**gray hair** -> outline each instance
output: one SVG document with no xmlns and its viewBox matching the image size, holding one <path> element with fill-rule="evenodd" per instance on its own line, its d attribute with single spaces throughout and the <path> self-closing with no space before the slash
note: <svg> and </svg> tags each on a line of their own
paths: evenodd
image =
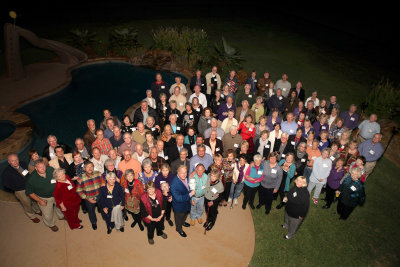
<svg viewBox="0 0 400 267">
<path fill-rule="evenodd" d="M 350 172 L 352 173 L 350 174 L 357 173 L 358 178 L 361 177 L 362 172 L 360 168 L 352 168 Z"/>
<path fill-rule="evenodd" d="M 142 163 L 142 167 L 144 168 L 145 166 L 152 165 L 152 161 L 148 158 L 147 158 L 145 159 L 144 159 Z"/>
<path fill-rule="evenodd" d="M 254 155 L 253 159 L 254 161 L 258 160 L 261 161 L 262 160 L 262 156 L 259 154 L 255 154 L 257 155 Z"/>
<path fill-rule="evenodd" d="M 258 96 L 256 99 L 256 101 L 258 100 L 262 100 L 260 101 L 263 102 L 263 100 L 262 96 Z"/>
<path fill-rule="evenodd" d="M 57 141 L 57 137 L 54 135 L 50 135 L 52 134 L 48 135 L 47 140 L 48 143 L 50 138 L 55 138 L 56 142 Z"/>
<path fill-rule="evenodd" d="M 127 177 L 128 175 L 132 175 L 135 176 L 134 170 L 132 169 L 127 169 L 125 172 L 124 176 Z"/>
<path fill-rule="evenodd" d="M 169 119 L 171 119 L 171 117 L 175 117 L 176 120 L 177 118 L 176 114 L 170 114 Z"/>
<path fill-rule="evenodd" d="M 65 174 L 65 170 L 61 168 L 58 168 L 54 170 L 53 173 L 53 177 L 56 178 L 57 178 L 60 173 L 61 173 Z"/>
<path fill-rule="evenodd" d="M 249 102 L 247 100 L 243 100 L 242 102 L 242 106 L 245 102 L 246 103 L 249 105 Z"/>
<path fill-rule="evenodd" d="M 149 89 L 147 90 L 146 91 L 146 96 L 148 92 L 152 93 L 153 92 Z"/>
<path fill-rule="evenodd" d="M 39 159 L 35 161 L 34 164 L 35 167 L 40 164 L 45 164 L 45 163 L 43 159 Z"/>
<path fill-rule="evenodd" d="M 289 134 L 285 132 L 284 131 L 281 135 L 281 137 L 284 136 L 288 138 L 289 136 Z"/>
<path fill-rule="evenodd" d="M 115 163 L 113 159 L 109 158 L 105 161 L 104 165 L 107 166 L 110 164 L 115 165 Z"/>
<path fill-rule="evenodd" d="M 322 149 L 321 154 L 325 152 L 325 151 L 329 153 L 330 153 L 330 148 L 326 147 Z"/>
<path fill-rule="evenodd" d="M 89 122 L 91 122 L 95 123 L 94 119 L 91 119 L 87 120 L 87 124 L 88 126 Z"/>
<path fill-rule="evenodd" d="M 112 178 L 116 179 L 117 177 L 115 173 L 114 172 L 110 172 L 106 174 L 106 179 L 107 181 Z"/>
<path fill-rule="evenodd" d="M 182 152 L 186 153 L 187 156 L 188 154 L 188 150 L 186 148 L 182 148 L 180 151 L 181 154 Z"/>
</svg>

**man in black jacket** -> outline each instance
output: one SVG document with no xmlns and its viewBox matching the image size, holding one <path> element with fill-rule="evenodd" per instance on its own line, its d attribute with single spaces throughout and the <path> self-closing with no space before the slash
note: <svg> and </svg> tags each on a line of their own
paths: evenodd
<svg viewBox="0 0 400 267">
<path fill-rule="evenodd" d="M 33 201 L 30 197 L 25 194 L 25 183 L 28 179 L 29 175 L 27 164 L 23 162 L 19 162 L 18 156 L 15 154 L 11 154 L 7 157 L 8 161 L 8 165 L 5 169 L 2 174 L 2 182 L 4 187 L 12 191 L 23 207 L 26 215 L 35 223 L 39 223 L 40 221 L 36 216 L 36 214 L 41 215 L 37 202 Z"/>
<path fill-rule="evenodd" d="M 162 77 L 160 73 L 157 73 L 156 76 L 156 80 L 153 84 L 152 82 L 151 89 L 153 98 L 158 102 L 160 99 L 160 95 L 161 93 L 165 93 L 168 102 L 169 96 L 169 88 L 167 84 L 162 79 Z"/>
<path fill-rule="evenodd" d="M 303 134 L 303 132 L 302 128 L 298 128 L 296 131 L 296 135 L 290 135 L 288 141 L 290 145 L 292 145 L 294 150 L 297 150 L 297 145 L 298 147 L 299 143 L 304 142 L 306 143 L 307 142 L 306 139 L 302 136 Z"/>
<path fill-rule="evenodd" d="M 137 126 L 137 123 L 142 122 L 146 125 L 146 121 L 147 117 L 151 116 L 152 117 L 155 119 L 155 124 L 158 125 L 159 125 L 158 117 L 157 113 L 153 108 L 149 107 L 147 101 L 142 101 L 141 103 L 141 107 L 136 109 L 134 113 L 133 124 L 135 126 Z"/>
<path fill-rule="evenodd" d="M 42 155 L 44 157 L 49 161 L 52 159 L 57 158 L 55 151 L 55 148 L 58 146 L 62 146 L 64 150 L 65 153 L 70 153 L 72 152 L 70 147 L 65 144 L 60 142 L 60 144 L 57 140 L 56 136 L 52 135 L 49 135 L 47 138 L 48 145 L 44 148 Z"/>
<path fill-rule="evenodd" d="M 299 81 L 298 81 L 295 88 L 291 88 L 289 93 L 289 97 L 291 95 L 292 91 L 296 91 L 297 96 L 300 100 L 304 102 L 305 98 L 305 91 L 302 87 L 302 83 Z"/>
<path fill-rule="evenodd" d="M 190 88 L 193 93 L 194 93 L 194 88 L 197 84 L 199 86 L 201 90 L 199 91 L 202 93 L 205 95 L 206 95 L 206 92 L 207 86 L 205 77 L 201 75 L 201 71 L 199 70 L 197 70 L 196 73 L 196 75 L 191 78 L 190 84 Z"/>
<path fill-rule="evenodd" d="M 190 150 L 190 145 L 186 144 L 184 144 L 184 137 L 182 134 L 178 134 L 176 138 L 176 144 L 168 146 L 166 149 L 167 154 L 168 158 L 168 163 L 170 164 L 175 160 L 179 158 L 180 152 L 183 148 L 186 148 L 188 151 L 188 155 L 190 159 L 192 156 L 192 154 Z"/>
<path fill-rule="evenodd" d="M 176 175 L 179 166 L 184 165 L 188 168 L 186 169 L 189 170 L 190 166 L 190 161 L 188 158 L 188 152 L 189 150 L 185 148 L 182 148 L 179 154 L 179 158 L 173 160 L 171 164 L 171 171 L 170 169 L 171 174 Z"/>
<path fill-rule="evenodd" d="M 274 145 L 273 152 L 279 152 L 279 154 L 277 158 L 278 162 L 282 159 L 285 159 L 286 155 L 290 152 L 294 153 L 294 149 L 292 145 L 288 143 L 288 134 L 286 133 L 282 133 L 281 138 L 276 140 Z"/>
</svg>

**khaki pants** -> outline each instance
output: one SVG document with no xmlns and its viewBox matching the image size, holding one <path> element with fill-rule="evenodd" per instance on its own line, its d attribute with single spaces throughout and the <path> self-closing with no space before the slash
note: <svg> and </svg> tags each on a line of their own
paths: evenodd
<svg viewBox="0 0 400 267">
<path fill-rule="evenodd" d="M 361 138 L 361 134 L 360 136 L 359 134 L 356 140 L 358 145 L 365 141 L 366 139 L 365 140 L 362 136 Z"/>
<path fill-rule="evenodd" d="M 39 207 L 42 212 L 42 217 L 43 221 L 46 226 L 51 227 L 55 226 L 55 223 L 54 210 L 59 220 L 64 219 L 64 216 L 61 210 L 55 205 L 55 201 L 54 197 L 47 198 L 39 197 L 42 199 L 46 201 L 47 201 L 47 205 L 43 206 L 39 204 Z"/>
<path fill-rule="evenodd" d="M 30 197 L 25 194 L 25 190 L 21 190 L 19 191 L 15 191 L 14 194 L 21 204 L 23 208 L 25 213 L 29 219 L 33 219 L 37 216 L 34 215 L 40 211 L 40 210 L 36 201 L 32 200 Z"/>
<path fill-rule="evenodd" d="M 372 173 L 374 168 L 376 165 L 376 161 L 372 162 L 366 162 L 365 167 L 366 175 L 367 177 Z"/>
</svg>

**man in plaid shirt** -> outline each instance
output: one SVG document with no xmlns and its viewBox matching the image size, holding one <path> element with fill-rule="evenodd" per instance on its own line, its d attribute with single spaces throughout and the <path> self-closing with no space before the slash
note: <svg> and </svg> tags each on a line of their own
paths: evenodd
<svg viewBox="0 0 400 267">
<path fill-rule="evenodd" d="M 92 144 L 92 151 L 94 148 L 98 148 L 99 149 L 101 154 L 109 155 L 108 154 L 108 152 L 112 149 L 113 149 L 112 145 L 108 138 L 104 138 L 104 134 L 103 130 L 99 129 L 96 132 L 96 139 Z"/>
<path fill-rule="evenodd" d="M 91 161 L 86 162 L 84 167 L 85 171 L 82 176 L 78 178 L 77 183 L 76 190 L 78 194 L 85 202 L 88 214 L 89 214 L 89 218 L 92 224 L 92 227 L 95 231 L 97 228 L 97 219 L 95 211 L 96 206 L 97 202 L 97 198 L 99 194 L 99 189 L 101 185 L 101 173 L 97 171 L 94 171 L 94 166 Z"/>
</svg>

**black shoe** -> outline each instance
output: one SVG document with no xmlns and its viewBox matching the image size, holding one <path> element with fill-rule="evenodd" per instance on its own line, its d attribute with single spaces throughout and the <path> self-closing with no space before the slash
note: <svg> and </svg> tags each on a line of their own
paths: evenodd
<svg viewBox="0 0 400 267">
<path fill-rule="evenodd" d="M 161 236 L 163 239 L 167 239 L 168 238 L 167 234 L 163 233 Z"/>
<path fill-rule="evenodd" d="M 93 231 L 94 230 L 98 229 L 97 228 L 97 224 L 92 224 Z"/>
<path fill-rule="evenodd" d="M 79 220 L 80 223 L 82 223 L 82 220 Z"/>
<path fill-rule="evenodd" d="M 276 206 L 276 209 L 280 209 L 286 204 L 282 202 L 280 204 Z"/>
<path fill-rule="evenodd" d="M 321 208 L 325 209 L 329 209 L 331 207 L 327 205 L 326 205 Z"/>
<path fill-rule="evenodd" d="M 128 221 L 128 217 L 125 213 L 123 217 L 125 221 Z"/>
<path fill-rule="evenodd" d="M 120 232 L 124 232 L 124 227 L 122 227 L 118 230 L 120 230 Z"/>
<path fill-rule="evenodd" d="M 265 213 L 267 216 L 270 212 L 271 211 L 265 211 Z"/>
<path fill-rule="evenodd" d="M 167 220 L 167 221 L 170 227 L 171 226 L 172 227 L 174 225 L 172 221 L 171 220 Z"/>
<path fill-rule="evenodd" d="M 210 223 L 210 221 L 206 221 L 203 225 L 204 228 L 207 228 Z"/>
<path fill-rule="evenodd" d="M 86 210 L 82 210 L 82 211 L 85 215 L 87 212 Z"/>
<path fill-rule="evenodd" d="M 182 230 L 183 231 L 176 231 L 183 237 L 187 237 L 186 233 Z"/>
<path fill-rule="evenodd" d="M 256 207 L 252 204 L 249 204 L 250 208 L 254 210 L 255 208 Z"/>
<path fill-rule="evenodd" d="M 110 228 L 108 229 L 107 230 L 107 234 L 110 234 L 112 231 L 112 229 Z"/>
<path fill-rule="evenodd" d="M 186 222 L 184 222 L 183 225 L 185 227 L 190 227 L 190 224 Z"/>
<path fill-rule="evenodd" d="M 131 228 L 134 228 L 137 222 L 135 221 L 131 224 Z"/>
<path fill-rule="evenodd" d="M 206 229 L 208 231 L 210 231 L 213 227 L 215 223 L 213 220 L 208 226 Z"/>
<path fill-rule="evenodd" d="M 144 226 L 140 223 L 139 222 L 139 227 L 141 231 L 144 231 Z"/>
<path fill-rule="evenodd" d="M 259 209 L 263 206 L 260 204 L 259 204 L 255 207 L 258 209 Z"/>
<path fill-rule="evenodd" d="M 242 209 L 245 210 L 246 209 L 246 205 L 242 205 Z"/>
<path fill-rule="evenodd" d="M 85 226 L 81 225 L 77 228 L 80 229 L 81 229 Z"/>
<path fill-rule="evenodd" d="M 154 240 L 152 239 L 148 239 L 148 243 L 151 245 L 155 244 L 154 243 Z"/>
</svg>

